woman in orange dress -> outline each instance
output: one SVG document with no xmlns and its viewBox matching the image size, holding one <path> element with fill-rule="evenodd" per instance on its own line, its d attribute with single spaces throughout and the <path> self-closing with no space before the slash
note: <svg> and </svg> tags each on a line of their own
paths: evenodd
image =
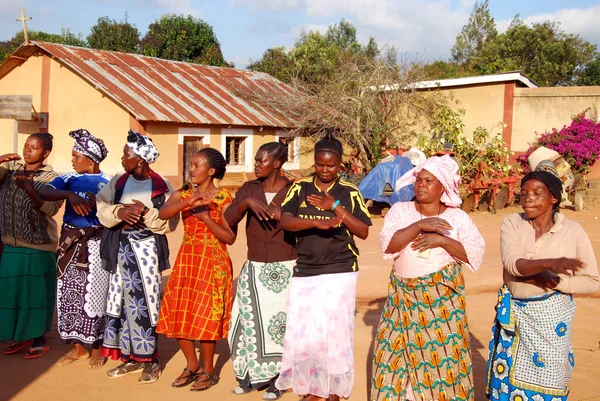
<svg viewBox="0 0 600 401">
<path fill-rule="evenodd" d="M 218 382 L 220 378 L 215 374 L 213 363 L 216 341 L 223 338 L 227 338 L 230 322 L 233 299 L 232 292 L 232 265 L 226 246 L 234 242 L 236 235 L 223 218 L 223 213 L 232 201 L 230 193 L 225 189 L 220 189 L 214 185 L 214 179 L 222 179 L 225 173 L 226 160 L 216 149 L 206 148 L 199 151 L 192 160 L 190 168 L 190 183 L 186 183 L 181 190 L 177 190 L 160 211 L 160 218 L 167 219 L 182 212 L 184 227 L 184 235 L 174 268 L 167 285 L 161 307 L 157 332 L 176 339 L 187 361 L 187 365 L 179 377 L 172 383 L 172 387 L 183 387 L 193 383 L 192 391 L 206 390 Z M 201 361 L 197 358 L 194 341 L 200 341 Z"/>
</svg>

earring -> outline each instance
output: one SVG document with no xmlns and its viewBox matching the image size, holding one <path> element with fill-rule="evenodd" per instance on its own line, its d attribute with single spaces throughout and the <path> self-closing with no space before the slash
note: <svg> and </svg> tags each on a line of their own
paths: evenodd
<svg viewBox="0 0 600 401">
<path fill-rule="evenodd" d="M 138 167 L 141 167 L 142 163 L 141 160 L 138 164 Z"/>
</svg>

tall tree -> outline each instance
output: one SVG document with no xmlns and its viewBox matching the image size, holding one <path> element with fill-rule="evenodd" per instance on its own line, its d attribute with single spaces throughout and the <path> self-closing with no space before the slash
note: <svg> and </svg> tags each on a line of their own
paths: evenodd
<svg viewBox="0 0 600 401">
<path fill-rule="evenodd" d="M 136 26 L 128 22 L 126 13 L 124 20 L 118 21 L 114 19 L 110 19 L 108 16 L 100 17 L 95 25 L 91 27 L 91 32 L 87 39 L 88 43 L 91 48 L 130 53 L 134 53 L 138 51 L 140 39 L 140 34 Z"/>
<path fill-rule="evenodd" d="M 357 40 L 356 33 L 356 27 L 350 22 L 342 18 L 339 24 L 333 24 L 329 26 L 326 34 L 325 35 L 325 39 L 327 43 L 348 52 L 357 52 L 361 50 L 361 46 Z"/>
<path fill-rule="evenodd" d="M 33 41 L 37 41 L 63 44 L 82 47 L 86 47 L 86 43 L 81 34 L 75 35 L 71 33 L 69 29 L 62 29 L 61 34 L 54 34 L 41 31 L 28 31 L 29 40 Z M 19 31 L 10 41 L 0 42 L 0 63 L 5 61 L 8 56 L 18 48 L 24 41 L 24 36 L 23 31 Z"/>
<path fill-rule="evenodd" d="M 294 65 L 287 53 L 285 47 L 275 47 L 267 50 L 259 60 L 250 63 L 247 67 L 250 70 L 264 72 L 284 82 L 289 83 L 291 82 L 294 72 Z"/>
<path fill-rule="evenodd" d="M 597 54 L 595 59 L 585 65 L 577 75 L 575 83 L 576 85 L 585 86 L 600 86 L 600 54 Z"/>
<path fill-rule="evenodd" d="M 251 100 L 272 105 L 275 109 L 288 111 L 296 123 L 295 134 L 317 135 L 332 128 L 342 141 L 358 151 L 359 156 L 367 167 L 375 165 L 381 156 L 381 144 L 386 143 L 390 146 L 406 146 L 416 138 L 416 133 L 431 125 L 437 107 L 445 101 L 442 93 L 438 91 L 421 91 L 413 83 L 422 79 L 419 75 L 420 71 L 413 68 L 412 63 L 398 64 L 395 60 L 395 50 L 385 47 L 376 58 L 370 57 L 363 53 L 356 54 L 342 53 L 333 69 L 320 78 L 317 92 L 313 83 L 297 76 L 292 79 L 291 86 L 297 90 L 298 96 L 274 96 L 256 91 L 247 95 Z M 394 59 L 394 63 L 390 63 L 390 59 Z"/>
<path fill-rule="evenodd" d="M 527 26 L 517 15 L 505 33 L 501 34 L 496 38 L 487 42 L 481 52 L 472 60 L 473 66 L 479 73 L 485 74 L 515 70 L 521 70 L 538 84 L 544 86 L 571 85 L 576 84 L 578 76 L 588 63 L 592 62 L 597 55 L 597 47 L 577 35 L 565 33 L 560 27 L 559 23 L 547 21 Z"/>
<path fill-rule="evenodd" d="M 140 50 L 145 55 L 167 59 L 216 66 L 232 66 L 224 60 L 219 43 L 211 25 L 201 19 L 197 19 L 190 15 L 186 16 L 172 14 L 163 16 L 161 19 L 150 24 L 149 30 L 140 43 Z"/>
<path fill-rule="evenodd" d="M 381 53 L 374 38 L 370 38 L 368 43 L 363 46 L 357 41 L 356 28 L 351 22 L 342 19 L 339 23 L 330 25 L 326 33 L 322 34 L 317 31 L 302 31 L 296 40 L 294 46 L 286 53 L 284 48 L 269 49 L 262 58 L 250 64 L 248 68 L 257 71 L 263 71 L 290 83 L 292 76 L 302 80 L 309 84 L 314 86 L 315 90 L 327 79 L 342 60 L 348 57 L 365 57 L 374 59 Z M 385 56 L 389 56 L 391 52 L 387 51 Z"/>
<path fill-rule="evenodd" d="M 482 3 L 476 2 L 474 6 L 468 22 L 462 29 L 460 33 L 456 38 L 456 41 L 451 51 L 453 61 L 461 64 L 465 64 L 480 53 L 486 43 L 494 39 L 497 35 L 495 20 L 491 15 L 489 9 L 489 0 L 484 0 Z"/>
</svg>

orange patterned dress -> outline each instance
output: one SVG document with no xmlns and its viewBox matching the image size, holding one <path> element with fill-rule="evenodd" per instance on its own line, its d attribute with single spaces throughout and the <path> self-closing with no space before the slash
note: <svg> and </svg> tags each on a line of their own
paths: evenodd
<svg viewBox="0 0 600 401">
<path fill-rule="evenodd" d="M 225 244 L 219 241 L 203 222 L 194 216 L 188 209 L 181 213 L 184 224 L 184 237 L 172 272 L 168 281 L 160 310 L 160 316 L 157 328 L 157 332 L 171 338 L 179 338 L 193 340 L 216 340 L 227 338 L 230 322 L 233 298 L 232 293 L 232 264 Z M 232 202 L 231 194 L 225 189 L 220 189 L 209 205 L 211 218 L 221 225 L 223 207 Z M 191 197 L 192 189 L 184 187 L 182 191 L 182 200 Z"/>
</svg>

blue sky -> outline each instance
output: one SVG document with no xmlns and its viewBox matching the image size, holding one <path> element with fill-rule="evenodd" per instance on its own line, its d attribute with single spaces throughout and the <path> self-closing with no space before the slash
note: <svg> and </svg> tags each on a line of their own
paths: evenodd
<svg viewBox="0 0 600 401">
<path fill-rule="evenodd" d="M 324 31 L 329 24 L 336 23 L 343 17 L 355 24 L 360 41 L 366 42 L 369 36 L 374 36 L 380 45 L 393 44 L 399 52 L 424 59 L 448 58 L 457 33 L 466 22 L 474 4 L 473 0 L 222 0 L 68 0 L 61 1 L 45 0 L 0 0 L 0 40 L 8 40 L 21 28 L 20 22 L 15 21 L 22 7 L 33 19 L 29 24 L 30 29 L 59 33 L 63 27 L 87 37 L 98 17 L 107 15 L 120 20 L 128 13 L 130 21 L 144 34 L 150 23 L 167 13 L 190 14 L 205 20 L 213 26 L 226 59 L 234 62 L 237 67 L 245 67 L 250 59 L 258 59 L 269 47 L 282 46 L 290 47 L 302 29 Z M 600 1 L 582 0 L 561 1 L 541 0 L 490 0 L 490 8 L 500 30 L 506 29 L 513 16 L 518 13 L 528 23 L 546 20 L 560 21 L 566 32 L 576 33 L 595 44 L 600 44 Z"/>
</svg>

